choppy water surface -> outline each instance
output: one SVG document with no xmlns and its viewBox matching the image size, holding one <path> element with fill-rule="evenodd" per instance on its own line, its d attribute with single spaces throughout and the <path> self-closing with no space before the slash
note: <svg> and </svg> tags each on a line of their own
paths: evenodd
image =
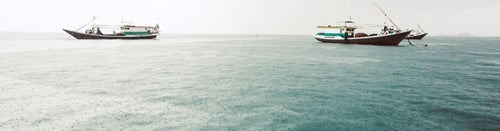
<svg viewBox="0 0 500 131">
<path fill-rule="evenodd" d="M 17 38 L 20 34 L 2 36 L 0 42 L 0 130 L 53 130 L 132 129 L 149 130 L 153 129 L 162 130 L 500 130 L 500 38 L 480 38 L 428 37 L 422 41 L 414 41 L 415 46 L 410 46 L 405 42 L 398 47 L 328 44 L 316 42 L 311 36 L 192 35 L 163 35 L 157 40 L 137 40 L 133 41 L 113 40 L 68 40 L 65 34 L 49 34 Z"/>
</svg>

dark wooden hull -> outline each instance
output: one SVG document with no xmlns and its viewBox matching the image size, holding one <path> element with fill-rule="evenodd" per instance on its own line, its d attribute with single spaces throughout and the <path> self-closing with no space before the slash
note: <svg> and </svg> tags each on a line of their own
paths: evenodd
<svg viewBox="0 0 500 131">
<path fill-rule="evenodd" d="M 342 39 L 322 38 L 315 37 L 317 40 L 322 42 L 329 43 L 351 44 L 371 45 L 393 46 L 396 46 L 409 35 L 411 31 L 405 31 L 407 32 L 402 32 L 400 33 L 382 36 L 374 36 L 362 37 L 354 38 Z"/>
<path fill-rule="evenodd" d="M 130 36 L 126 36 L 108 35 L 99 35 L 87 34 L 74 31 L 66 30 L 68 29 L 63 29 L 63 31 L 64 31 L 72 36 L 77 39 L 153 39 L 157 37 L 157 35 L 148 35 Z"/>
<path fill-rule="evenodd" d="M 407 36 L 406 39 L 422 40 L 420 39 L 422 39 L 428 34 L 426 33 L 422 34 L 413 36 Z"/>
</svg>

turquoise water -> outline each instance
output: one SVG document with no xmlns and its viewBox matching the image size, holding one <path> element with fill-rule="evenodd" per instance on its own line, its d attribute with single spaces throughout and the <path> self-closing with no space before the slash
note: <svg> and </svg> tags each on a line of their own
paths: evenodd
<svg viewBox="0 0 500 131">
<path fill-rule="evenodd" d="M 92 130 L 96 129 L 127 130 L 317 130 L 500 130 L 500 38 L 488 38 L 428 37 L 421 41 L 412 41 L 417 46 L 410 46 L 405 42 L 397 47 L 331 44 L 319 43 L 309 36 L 203 35 L 163 35 L 157 40 L 124 41 L 120 40 L 68 40 L 66 34 L 39 34 L 19 37 L 23 34 L 10 34 L 0 37 L 0 130 Z"/>
</svg>

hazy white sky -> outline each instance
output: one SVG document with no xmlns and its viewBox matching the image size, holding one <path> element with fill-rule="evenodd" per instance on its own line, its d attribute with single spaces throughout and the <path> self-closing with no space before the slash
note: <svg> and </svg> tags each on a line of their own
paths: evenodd
<svg viewBox="0 0 500 131">
<path fill-rule="evenodd" d="M 60 28 L 76 29 L 95 16 L 100 16 L 97 21 L 100 24 L 119 24 L 122 14 L 126 20 L 131 20 L 138 24 L 155 24 L 157 17 L 163 33 L 187 33 L 210 34 L 276 34 L 309 35 L 315 32 L 315 26 L 322 24 L 334 24 L 338 21 L 345 20 L 352 16 L 353 20 L 361 24 L 382 24 L 389 21 L 371 4 L 370 0 L 10 0 L 2 2 L 2 8 L 0 8 L 0 31 L 5 32 L 62 32 Z M 496 14 L 500 12 L 500 0 L 376 0 L 402 29 L 413 29 L 418 24 L 422 26 L 426 32 L 436 35 L 442 34 L 453 35 L 467 33 L 478 36 L 500 36 L 500 17 Z"/>
</svg>

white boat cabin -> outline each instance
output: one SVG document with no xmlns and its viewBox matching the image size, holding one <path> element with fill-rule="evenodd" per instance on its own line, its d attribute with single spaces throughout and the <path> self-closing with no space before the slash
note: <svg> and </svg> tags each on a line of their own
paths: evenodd
<svg viewBox="0 0 500 131">
<path fill-rule="evenodd" d="M 117 26 L 101 25 L 93 25 L 92 24 L 91 29 L 88 29 L 84 32 L 87 34 L 101 35 L 105 35 L 102 30 L 112 31 L 112 34 L 105 34 L 108 35 L 116 35 L 120 36 L 133 35 L 147 35 L 156 34 L 160 32 L 159 27 L 159 25 L 153 26 L 145 26 L 125 25 L 120 25 L 117 33 Z"/>
<path fill-rule="evenodd" d="M 354 22 L 352 21 L 343 21 L 338 23 L 344 23 L 344 25 L 338 25 L 334 26 L 330 25 L 324 26 L 317 26 L 318 32 L 319 33 L 315 34 L 315 37 L 330 38 L 336 38 L 340 39 L 351 38 L 355 37 L 355 31 L 357 28 L 354 24 Z"/>
<path fill-rule="evenodd" d="M 398 33 L 401 31 L 397 30 L 396 30 L 387 26 L 383 26 L 383 28 L 380 33 L 375 33 L 369 34 L 369 35 L 365 33 L 357 32 L 358 27 L 351 21 L 342 21 L 338 23 L 344 23 L 344 25 L 338 25 L 334 26 L 330 25 L 324 26 L 317 26 L 318 32 L 315 36 L 315 37 L 322 38 L 341 39 L 352 38 L 364 37 L 373 36 L 377 36 L 388 35 Z"/>
</svg>

